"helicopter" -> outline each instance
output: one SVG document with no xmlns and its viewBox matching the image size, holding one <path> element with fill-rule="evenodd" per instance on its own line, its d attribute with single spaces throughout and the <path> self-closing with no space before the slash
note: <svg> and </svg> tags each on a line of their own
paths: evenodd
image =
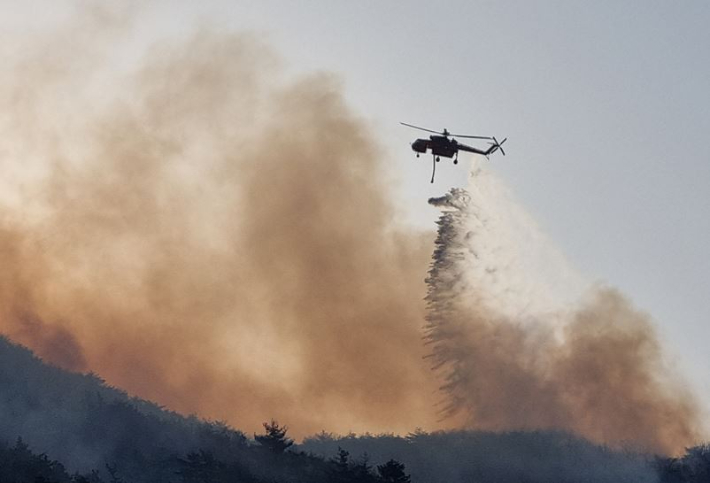
<svg viewBox="0 0 710 483">
<path fill-rule="evenodd" d="M 429 149 L 432 151 L 433 169 L 431 183 L 434 182 L 436 163 L 440 161 L 441 156 L 449 158 L 453 158 L 453 163 L 458 165 L 458 151 L 464 151 L 482 155 L 487 157 L 498 150 L 505 155 L 502 145 L 507 139 L 506 137 L 500 142 L 493 136 L 458 135 L 449 133 L 446 128 L 440 132 L 401 122 L 399 123 L 405 126 L 435 134 L 426 139 L 417 139 L 411 144 L 412 150 L 416 152 L 418 157 Z M 492 141 L 489 148 L 485 150 L 478 149 L 459 142 L 455 138 L 481 139 Z"/>
</svg>

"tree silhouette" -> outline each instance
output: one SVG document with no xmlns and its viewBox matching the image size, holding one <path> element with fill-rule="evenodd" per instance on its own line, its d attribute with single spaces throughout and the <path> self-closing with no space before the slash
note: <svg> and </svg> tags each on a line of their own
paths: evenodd
<svg viewBox="0 0 710 483">
<path fill-rule="evenodd" d="M 265 429 L 265 435 L 254 435 L 255 439 L 262 447 L 266 448 L 275 454 L 281 454 L 288 448 L 294 444 L 293 440 L 286 437 L 286 433 L 288 429 L 286 426 L 279 426 L 278 422 L 272 419 L 270 423 L 265 422 L 263 425 Z"/>
<path fill-rule="evenodd" d="M 186 458 L 178 460 L 180 468 L 177 474 L 180 475 L 185 483 L 211 483 L 219 480 L 220 473 L 224 465 L 219 460 L 218 462 L 210 452 L 200 450 L 198 451 L 189 453 Z"/>
<path fill-rule="evenodd" d="M 405 474 L 405 465 L 392 459 L 383 465 L 378 465 L 377 468 L 379 474 L 382 480 L 388 483 L 410 483 L 410 476 Z"/>
<path fill-rule="evenodd" d="M 345 450 L 339 446 L 336 458 L 332 459 L 337 468 L 347 469 L 349 466 L 349 452 Z"/>
<path fill-rule="evenodd" d="M 364 452 L 358 460 L 353 463 L 351 467 L 351 471 L 355 482 L 362 483 L 377 483 L 378 479 L 372 470 L 372 468 L 369 462 L 370 460 L 368 453 Z"/>
<path fill-rule="evenodd" d="M 336 457 L 330 459 L 331 467 L 329 474 L 329 480 L 335 483 L 346 483 L 351 480 L 349 456 L 349 452 L 339 447 Z"/>
</svg>

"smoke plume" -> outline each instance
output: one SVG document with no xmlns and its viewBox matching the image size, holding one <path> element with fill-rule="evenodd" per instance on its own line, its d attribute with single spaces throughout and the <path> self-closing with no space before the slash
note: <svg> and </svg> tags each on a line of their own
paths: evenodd
<svg viewBox="0 0 710 483">
<path fill-rule="evenodd" d="M 605 287 L 596 287 L 576 306 L 550 300 L 542 298 L 551 288 L 526 272 L 524 252 L 535 252 L 535 227 L 518 218 L 517 228 L 534 236 L 511 239 L 505 219 L 498 218 L 490 203 L 507 203 L 493 175 L 474 169 L 470 191 L 455 188 L 446 196 L 429 201 L 442 209 L 434 258 L 429 274 L 427 340 L 435 366 L 445 378 L 443 388 L 448 395 L 446 414 L 460 414 L 470 427 L 491 430 L 558 428 L 574 432 L 595 441 L 655 451 L 678 451 L 697 437 L 697 410 L 694 400 L 673 378 L 674 374 L 663 365 L 661 350 L 648 316 L 634 308 L 618 291 Z"/>
<path fill-rule="evenodd" d="M 67 25 L 43 39 L 8 39 L 23 45 L 23 57 L 5 62 L 7 74 L 0 86 L 1 109 L 0 164 L 6 176 L 0 231 L 0 330 L 62 367 L 99 372 L 109 383 L 179 411 L 223 420 L 250 432 L 272 417 L 288 423 L 294 437 L 319 431 L 411 430 L 415 425 L 435 427 L 436 385 L 424 360 L 421 341 L 426 273 L 432 237 L 398 229 L 378 162 L 379 150 L 366 126 L 345 106 L 337 80 L 322 73 L 295 80 L 282 76 L 278 58 L 252 36 L 201 30 L 187 40 L 159 43 L 139 61 L 129 60 L 120 69 L 104 63 L 103 52 L 121 32 L 123 19 L 97 10 L 76 24 Z"/>
</svg>

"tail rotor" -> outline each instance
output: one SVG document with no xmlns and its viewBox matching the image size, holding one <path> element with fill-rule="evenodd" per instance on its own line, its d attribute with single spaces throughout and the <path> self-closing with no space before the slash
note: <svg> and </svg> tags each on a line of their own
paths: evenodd
<svg viewBox="0 0 710 483">
<path fill-rule="evenodd" d="M 492 147 L 489 153 L 490 154 L 494 153 L 495 151 L 500 150 L 505 157 L 505 153 L 502 147 L 502 144 L 506 142 L 508 138 L 504 138 L 502 141 L 498 142 L 498 140 L 493 135 L 493 140 L 490 144 Z"/>
</svg>

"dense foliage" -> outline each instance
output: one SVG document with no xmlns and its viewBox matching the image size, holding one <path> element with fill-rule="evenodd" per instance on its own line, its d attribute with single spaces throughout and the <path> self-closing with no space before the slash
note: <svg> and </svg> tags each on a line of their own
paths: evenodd
<svg viewBox="0 0 710 483">
<path fill-rule="evenodd" d="M 383 482 L 374 468 L 346 459 L 345 463 L 289 450 L 293 442 L 286 434 L 287 429 L 274 421 L 264 424 L 265 433 L 252 439 L 222 423 L 201 421 L 194 417 L 184 417 L 146 401 L 130 397 L 122 391 L 109 387 L 97 376 L 70 373 L 45 364 L 27 350 L 0 336 L 0 441 L 15 441 L 19 436 L 23 439 L 16 451 L 30 454 L 30 449 L 41 454 L 31 466 L 43 481 L 70 481 L 63 464 L 72 472 L 81 472 L 112 483 L 208 482 L 329 482 L 336 473 L 345 482 Z M 0 478 L 1 483 L 24 480 L 12 452 L 0 453 L 0 467 L 15 477 Z M 44 467 L 56 469 L 53 474 Z"/>
<path fill-rule="evenodd" d="M 710 445 L 697 446 L 678 458 L 656 457 L 612 450 L 563 433 L 546 431 L 501 433 L 466 431 L 427 433 L 419 430 L 404 438 L 392 435 L 337 436 L 321 433 L 296 446 L 287 434 L 287 428 L 274 421 L 264 423 L 264 433 L 250 438 L 222 423 L 202 421 L 192 416 L 187 418 L 108 386 L 97 376 L 70 373 L 42 363 L 31 352 L 0 337 L 0 483 L 238 483 L 349 483 L 568 482 L 635 482 L 694 483 L 710 481 Z"/>
<path fill-rule="evenodd" d="M 710 482 L 710 444 L 706 444 L 687 449 L 686 454 L 679 458 L 657 458 L 656 465 L 661 483 L 706 483 Z"/>
<path fill-rule="evenodd" d="M 645 482 L 654 481 L 655 474 L 646 456 L 629 452 L 619 452 L 564 433 L 547 431 L 498 433 L 478 431 L 465 431 L 429 433 L 418 431 L 405 438 L 392 435 L 372 435 L 336 437 L 329 434 L 322 434 L 306 439 L 300 448 L 321 455 L 331 454 L 340 447 L 354 454 L 366 453 L 375 461 L 395 460 L 404 464 L 412 476 L 412 480 L 431 483 L 470 482 Z"/>
</svg>

